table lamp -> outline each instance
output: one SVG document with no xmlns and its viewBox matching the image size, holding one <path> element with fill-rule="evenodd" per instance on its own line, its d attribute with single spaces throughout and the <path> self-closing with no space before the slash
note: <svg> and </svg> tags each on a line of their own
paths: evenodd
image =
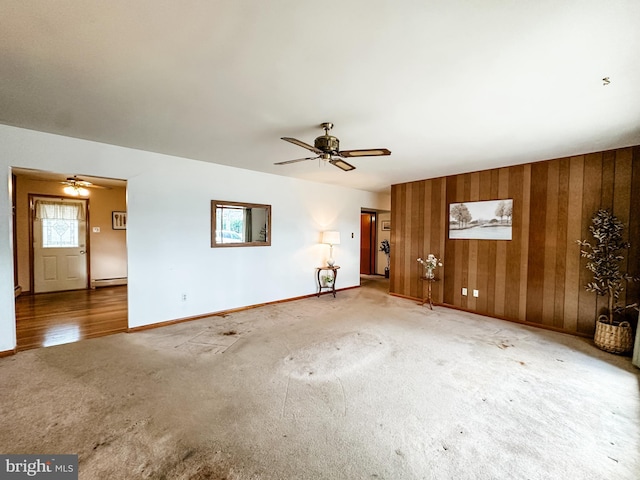
<svg viewBox="0 0 640 480">
<path fill-rule="evenodd" d="M 340 232 L 336 231 L 325 231 L 322 235 L 322 243 L 330 245 L 330 255 L 327 261 L 328 266 L 333 266 L 335 262 L 333 258 L 333 245 L 337 245 L 340 244 Z"/>
</svg>

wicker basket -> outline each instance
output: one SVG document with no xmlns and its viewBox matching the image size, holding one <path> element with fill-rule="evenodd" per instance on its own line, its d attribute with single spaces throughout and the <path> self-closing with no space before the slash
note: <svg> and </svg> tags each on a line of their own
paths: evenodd
<svg viewBox="0 0 640 480">
<path fill-rule="evenodd" d="M 607 323 L 608 317 L 602 314 L 596 323 L 596 329 L 594 339 L 596 346 L 605 351 L 612 353 L 621 354 L 630 352 L 633 346 L 632 333 L 632 329 L 630 323 L 625 320 L 618 325 L 612 325 Z"/>
</svg>

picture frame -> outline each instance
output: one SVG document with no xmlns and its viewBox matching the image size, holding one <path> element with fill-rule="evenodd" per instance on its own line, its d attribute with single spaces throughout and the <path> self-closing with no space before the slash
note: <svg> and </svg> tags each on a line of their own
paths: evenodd
<svg viewBox="0 0 640 480">
<path fill-rule="evenodd" d="M 271 246 L 271 205 L 217 200 L 211 200 L 211 248 Z"/>
<path fill-rule="evenodd" d="M 381 221 L 381 230 L 386 231 L 390 231 L 391 229 L 391 221 L 389 220 L 385 220 Z"/>
<path fill-rule="evenodd" d="M 127 211 L 112 211 L 112 230 L 126 230 L 127 216 Z"/>
<path fill-rule="evenodd" d="M 514 199 L 499 199 L 487 201 L 474 201 L 449 204 L 449 233 L 448 238 L 452 240 L 512 240 L 512 229 L 514 209 Z"/>
</svg>

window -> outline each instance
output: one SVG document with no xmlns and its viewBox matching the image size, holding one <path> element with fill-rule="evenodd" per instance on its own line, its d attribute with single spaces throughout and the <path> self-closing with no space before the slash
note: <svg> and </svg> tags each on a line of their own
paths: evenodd
<svg viewBox="0 0 640 480">
<path fill-rule="evenodd" d="M 244 208 L 235 206 L 219 205 L 216 209 L 216 243 L 233 243 L 244 242 L 243 238 L 245 219 Z"/>
<path fill-rule="evenodd" d="M 222 201 L 213 200 L 211 204 L 212 226 L 212 247 L 247 246 L 267 246 L 271 244 L 270 233 L 270 222 L 271 206 L 269 205 Z"/>
<path fill-rule="evenodd" d="M 42 248 L 74 248 L 79 246 L 78 235 L 78 220 L 62 219 L 42 219 Z"/>
<path fill-rule="evenodd" d="M 82 206 L 77 203 L 70 203 L 38 200 L 36 203 L 36 218 L 41 219 L 42 233 L 42 248 L 75 248 L 79 247 L 79 220 L 84 219 L 84 214 Z"/>
</svg>

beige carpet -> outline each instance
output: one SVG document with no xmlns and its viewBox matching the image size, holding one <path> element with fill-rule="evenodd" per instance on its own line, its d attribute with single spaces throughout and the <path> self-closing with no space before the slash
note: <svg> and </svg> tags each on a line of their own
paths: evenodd
<svg viewBox="0 0 640 480">
<path fill-rule="evenodd" d="M 631 365 L 630 359 L 601 352 L 586 340 L 438 307 L 433 310 L 387 294 L 387 279 L 366 277 L 361 288 L 326 295 L 133 334 L 121 334 L 72 344 L 28 351 L 0 360 L 0 453 L 79 453 L 81 479 L 564 479 L 638 479 L 640 470 L 640 371 Z"/>
</svg>

